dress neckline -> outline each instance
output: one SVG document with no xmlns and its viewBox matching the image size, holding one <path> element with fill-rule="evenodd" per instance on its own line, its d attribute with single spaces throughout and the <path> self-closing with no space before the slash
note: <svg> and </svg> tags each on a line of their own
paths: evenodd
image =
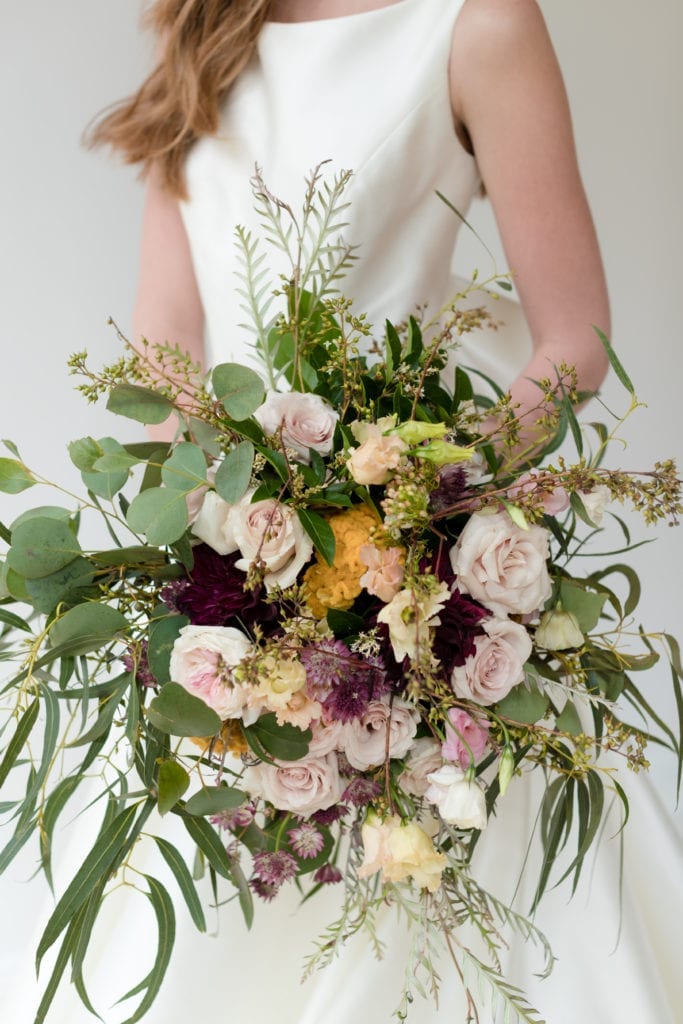
<svg viewBox="0 0 683 1024">
<path fill-rule="evenodd" d="M 364 19 L 385 15 L 394 9 L 405 8 L 422 0 L 393 0 L 395 2 L 378 7 L 351 13 L 321 18 L 296 21 L 288 21 L 268 20 L 264 22 L 261 31 L 287 31 L 313 29 L 319 26 L 333 26 L 337 27 L 345 23 L 352 24 Z"/>
</svg>

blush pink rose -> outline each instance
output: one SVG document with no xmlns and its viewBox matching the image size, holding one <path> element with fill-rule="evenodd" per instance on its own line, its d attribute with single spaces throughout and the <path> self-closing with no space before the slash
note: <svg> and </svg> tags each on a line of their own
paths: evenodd
<svg viewBox="0 0 683 1024">
<path fill-rule="evenodd" d="M 481 758 L 489 743 L 489 725 L 488 721 L 476 719 L 462 709 L 452 707 L 448 712 L 448 721 L 445 734 L 445 740 L 441 747 L 441 753 L 444 759 L 458 763 L 464 770 L 472 763 L 477 763 Z"/>
<path fill-rule="evenodd" d="M 349 763 L 357 769 L 364 770 L 384 762 L 387 752 L 387 729 L 389 730 L 388 753 L 391 758 L 402 758 L 407 754 L 416 733 L 419 715 L 414 706 L 397 697 L 391 705 L 388 699 L 370 701 L 367 710 L 362 717 L 344 725 L 343 749 Z"/>
<path fill-rule="evenodd" d="M 237 629 L 230 627 L 188 625 L 182 628 L 171 652 L 170 665 L 170 678 L 185 688 L 188 692 L 202 700 L 224 720 L 241 717 L 252 722 L 257 715 L 250 712 L 247 707 L 252 691 L 250 686 L 241 684 L 234 679 L 233 670 L 252 649 L 251 641 Z"/>
<path fill-rule="evenodd" d="M 456 695 L 482 705 L 491 705 L 503 699 L 512 688 L 523 680 L 525 663 L 531 655 L 532 645 L 529 635 L 524 627 L 510 620 L 490 619 L 482 623 L 486 635 L 476 637 L 476 653 L 466 659 L 464 665 L 454 667 L 451 679 L 451 684 Z"/>
<path fill-rule="evenodd" d="M 493 513 L 476 513 L 471 516 L 457 542 L 450 551 L 450 561 L 457 578 L 458 589 L 467 593 L 497 615 L 530 613 L 542 606 L 551 595 L 552 587 L 546 564 L 549 555 L 548 530 L 534 524 L 525 530 L 515 525 L 505 511 Z"/>
<path fill-rule="evenodd" d="M 358 555 L 361 563 L 367 567 L 367 572 L 360 577 L 360 584 L 369 593 L 380 598 L 385 603 L 390 602 L 400 589 L 403 581 L 405 552 L 401 547 L 382 548 L 368 543 L 361 546 L 358 550 Z"/>
<path fill-rule="evenodd" d="M 399 779 L 399 784 L 406 792 L 416 796 L 424 796 L 429 785 L 428 778 L 429 773 L 437 770 L 442 765 L 442 754 L 440 744 L 434 739 L 430 737 L 422 737 L 415 739 L 409 750 L 406 760 L 406 767 Z"/>
<path fill-rule="evenodd" d="M 383 433 L 387 429 L 393 427 L 393 416 L 375 424 L 362 422 L 357 422 L 350 425 L 355 438 L 361 443 L 351 453 L 347 462 L 348 471 L 356 482 L 363 485 L 379 485 L 387 483 L 409 446 L 399 436 Z"/>
<path fill-rule="evenodd" d="M 329 454 L 332 449 L 334 433 L 339 414 L 318 395 L 295 392 L 282 393 L 270 392 L 267 396 L 265 402 L 255 411 L 254 416 L 260 424 L 267 435 L 281 435 L 284 444 L 295 451 L 306 461 L 310 460 L 309 450 L 312 449 L 322 455 Z"/>
<path fill-rule="evenodd" d="M 338 769 L 336 753 L 325 756 L 309 757 L 293 762 L 260 763 L 247 769 L 243 780 L 245 788 L 251 795 L 261 797 L 278 809 L 306 818 L 315 812 L 327 808 L 339 802 L 344 788 Z"/>
</svg>

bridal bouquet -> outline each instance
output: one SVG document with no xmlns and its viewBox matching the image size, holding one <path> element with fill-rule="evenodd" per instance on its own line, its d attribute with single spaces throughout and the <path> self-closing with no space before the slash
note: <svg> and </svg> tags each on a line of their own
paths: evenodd
<svg viewBox="0 0 683 1024">
<path fill-rule="evenodd" d="M 649 732 L 673 749 L 681 766 L 681 740 L 653 711 L 633 676 L 669 656 L 679 707 L 681 666 L 676 642 L 633 625 L 640 585 L 632 568 L 601 553 L 588 575 L 579 568 L 607 513 L 630 545 L 628 529 L 613 509 L 630 502 L 648 521 L 675 520 L 682 507 L 674 465 L 664 460 L 638 477 L 603 464 L 617 427 L 592 424 L 590 441 L 575 417 L 576 379 L 568 365 L 540 385 L 532 432 L 500 390 L 478 395 L 479 379 L 459 365 L 449 381 L 446 355 L 489 315 L 457 300 L 430 323 L 414 318 L 376 334 L 334 289 L 355 253 L 338 238 L 347 173 L 327 182 L 314 173 L 300 217 L 255 179 L 255 193 L 267 238 L 292 264 L 276 287 L 269 279 L 259 241 L 242 230 L 243 294 L 263 372 L 227 362 L 206 375 L 176 347 L 128 344 L 116 365 L 92 371 L 83 352 L 70 360 L 87 398 L 142 424 L 175 423 L 174 441 L 122 444 L 111 438 L 82 437 L 68 446 L 88 496 L 28 510 L 0 530 L 7 549 L 2 563 L 0 611 L 2 656 L 13 674 L 2 690 L 6 707 L 0 782 L 16 772 L 22 795 L 1 804 L 9 836 L 0 853 L 2 869 L 31 837 L 50 882 L 59 821 L 85 780 L 97 779 L 102 828 L 71 882 L 58 898 L 37 950 L 38 964 L 57 942 L 60 948 L 35 1020 L 42 1022 L 65 970 L 93 1014 L 83 974 L 84 956 L 105 895 L 122 881 L 148 897 L 158 920 L 159 946 L 150 972 L 127 996 L 143 995 L 127 1024 L 144 1017 L 160 986 L 173 945 L 175 910 L 164 881 L 132 869 L 141 843 L 155 843 L 198 929 L 206 927 L 195 879 L 208 872 L 216 902 L 233 892 L 249 926 L 256 902 L 274 900 L 283 886 L 297 884 L 305 897 L 324 886 L 339 886 L 339 916 L 313 946 L 307 969 L 326 965 L 355 931 L 374 939 L 374 915 L 394 903 L 414 932 L 413 955 L 397 1012 L 404 1019 L 415 990 L 436 992 L 438 950 L 445 947 L 468 989 L 484 981 L 512 1019 L 540 1020 L 500 971 L 501 930 L 514 930 L 553 957 L 537 927 L 478 884 L 471 854 L 513 778 L 539 769 L 546 782 L 539 818 L 540 865 L 533 906 L 560 873 L 577 879 L 606 812 L 606 793 L 628 802 L 613 760 L 639 770 Z M 8 442 L 11 457 L 0 458 L 0 490 L 12 494 L 46 482 Z M 105 550 L 87 550 L 78 541 L 80 521 L 101 515 L 111 540 Z M 193 866 L 164 834 L 169 815 L 179 818 L 197 850 Z M 604 337 L 609 359 L 635 405 L 631 382 Z M 460 936 L 472 922 L 485 950 L 475 953 Z M 576 447 L 575 461 L 557 453 L 564 438 Z"/>
</svg>

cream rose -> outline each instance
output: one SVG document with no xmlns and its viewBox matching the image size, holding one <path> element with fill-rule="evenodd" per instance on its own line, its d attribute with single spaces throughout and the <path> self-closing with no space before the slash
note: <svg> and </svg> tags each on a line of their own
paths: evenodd
<svg viewBox="0 0 683 1024">
<path fill-rule="evenodd" d="M 436 771 L 442 764 L 442 756 L 440 744 L 431 737 L 422 737 L 415 740 L 411 746 L 407 756 L 405 769 L 399 779 L 399 784 L 406 792 L 416 796 L 424 796 L 429 785 L 428 778 L 429 773 Z"/>
<path fill-rule="evenodd" d="M 402 823 L 398 816 L 391 816 L 383 821 L 371 812 L 362 827 L 361 832 L 364 850 L 364 861 L 358 872 L 360 877 L 368 877 L 381 869 L 383 880 L 398 882 L 411 877 L 419 887 L 435 892 L 440 886 L 442 873 L 447 863 L 445 855 L 436 851 L 430 838 L 415 822 Z"/>
<path fill-rule="evenodd" d="M 372 766 L 383 764 L 387 753 L 387 729 L 389 730 L 388 753 L 391 758 L 402 758 L 407 754 L 417 729 L 419 714 L 413 706 L 400 698 L 395 699 L 391 705 L 388 699 L 370 701 L 367 710 L 362 717 L 345 724 L 342 739 L 343 750 L 350 764 L 357 769 L 364 770 Z"/>
<path fill-rule="evenodd" d="M 339 774 L 336 753 L 321 757 L 310 757 L 292 762 L 259 763 L 246 769 L 243 780 L 244 788 L 253 796 L 261 797 L 278 809 L 303 817 L 307 817 L 319 810 L 325 809 L 340 801 L 344 786 Z"/>
<path fill-rule="evenodd" d="M 267 435 L 281 434 L 283 443 L 298 453 L 303 460 L 310 461 L 309 449 L 312 449 L 321 454 L 329 454 L 332 448 L 334 433 L 339 414 L 318 395 L 295 392 L 282 393 L 270 392 L 267 396 L 265 402 L 255 411 L 254 416 L 260 424 Z"/>
<path fill-rule="evenodd" d="M 237 629 L 230 627 L 188 625 L 182 628 L 171 652 L 170 665 L 171 679 L 202 700 L 215 711 L 222 719 L 237 718 L 253 721 L 258 714 L 247 709 L 252 687 L 235 681 L 233 670 L 252 649 L 252 645 L 248 638 Z"/>
<path fill-rule="evenodd" d="M 202 504 L 192 526 L 193 535 L 208 545 L 220 555 L 226 555 L 236 551 L 238 547 L 234 534 L 234 525 L 239 514 L 241 502 L 233 506 L 222 499 L 216 492 L 211 490 L 204 495 Z M 251 493 L 246 499 L 248 504 L 250 500 Z"/>
<path fill-rule="evenodd" d="M 546 564 L 549 555 L 548 530 L 533 524 L 526 531 L 515 525 L 506 511 L 491 513 L 475 513 L 469 519 L 459 539 L 450 552 L 451 565 L 457 576 L 458 589 L 463 590 L 498 615 L 531 613 L 544 604 L 553 590 Z"/>
<path fill-rule="evenodd" d="M 408 449 L 406 442 L 396 435 L 385 434 L 384 431 L 392 428 L 394 424 L 394 417 L 388 417 L 375 424 L 363 422 L 352 423 L 350 427 L 356 439 L 360 442 L 358 447 L 351 452 L 347 462 L 348 471 L 356 482 L 363 485 L 380 485 L 386 483 L 399 464 L 403 455 Z"/>
<path fill-rule="evenodd" d="M 483 705 L 491 705 L 503 699 L 511 689 L 523 679 L 525 663 L 532 653 L 532 642 L 525 628 L 511 620 L 489 619 L 481 623 L 486 635 L 475 639 L 476 652 L 465 660 L 464 665 L 454 667 L 451 679 L 451 684 L 456 695 Z"/>
<path fill-rule="evenodd" d="M 238 569 L 246 571 L 257 558 L 265 564 L 266 572 L 264 583 L 268 589 L 278 586 L 284 588 L 292 586 L 303 566 L 312 558 L 313 544 L 303 528 L 296 513 L 292 508 L 273 499 L 267 499 L 248 505 L 242 500 L 235 507 L 235 513 L 231 522 L 236 543 L 243 557 L 235 563 Z"/>
<path fill-rule="evenodd" d="M 436 807 L 442 820 L 462 828 L 472 828 L 483 830 L 487 824 L 486 802 L 484 792 L 476 782 L 468 780 L 464 772 L 453 765 L 445 765 L 428 776 L 430 784 L 425 798 Z"/>
<path fill-rule="evenodd" d="M 417 592 L 411 589 L 402 590 L 387 604 L 381 609 L 377 616 L 378 621 L 388 625 L 391 643 L 396 661 L 401 662 L 407 655 L 414 661 L 417 657 L 420 649 L 425 649 L 429 642 L 430 628 L 439 624 L 438 613 L 451 596 L 448 586 L 444 581 L 434 592 Z"/>
</svg>

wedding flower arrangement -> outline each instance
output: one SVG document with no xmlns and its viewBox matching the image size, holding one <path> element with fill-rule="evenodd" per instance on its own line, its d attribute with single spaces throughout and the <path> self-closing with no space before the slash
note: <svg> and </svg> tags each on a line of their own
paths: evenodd
<svg viewBox="0 0 683 1024">
<path fill-rule="evenodd" d="M 65 970 L 92 1012 L 82 964 L 104 897 L 115 883 L 138 887 L 156 911 L 160 940 L 152 969 L 128 995 L 143 995 L 126 1024 L 143 1018 L 155 997 L 172 953 L 175 910 L 165 882 L 131 869 L 140 844 L 155 842 L 198 929 L 206 929 L 196 878 L 207 872 L 217 902 L 233 892 L 249 926 L 255 907 L 296 882 L 304 895 L 330 885 L 339 890 L 339 916 L 309 949 L 308 970 L 328 964 L 354 932 L 364 933 L 375 947 L 375 914 L 388 903 L 404 915 L 416 938 L 397 1012 L 404 1020 L 415 991 L 437 993 L 439 948 L 453 957 L 474 1016 L 473 982 L 484 983 L 513 1020 L 540 1021 L 522 993 L 503 978 L 498 957 L 504 930 L 537 942 L 551 968 L 550 946 L 533 923 L 480 886 L 471 857 L 513 778 L 539 770 L 546 778 L 537 837 L 542 852 L 532 911 L 559 870 L 559 852 L 574 848 L 561 872 L 577 881 L 605 814 L 606 793 L 629 805 L 613 761 L 640 770 L 649 733 L 673 749 L 681 771 L 681 739 L 655 713 L 633 676 L 668 655 L 678 706 L 682 706 L 680 656 L 673 637 L 645 633 L 634 621 L 640 586 L 631 567 L 602 554 L 588 574 L 579 568 L 606 515 L 623 533 L 622 550 L 632 542 L 615 508 L 630 503 L 650 522 L 678 520 L 681 488 L 670 460 L 639 476 L 605 466 L 605 454 L 618 429 L 592 423 L 590 440 L 576 418 L 577 382 L 569 365 L 538 384 L 538 410 L 521 423 L 507 395 L 459 365 L 448 380 L 448 354 L 489 316 L 483 308 L 463 308 L 464 293 L 429 323 L 425 313 L 377 333 L 335 289 L 355 253 L 339 237 L 348 173 L 328 181 L 313 173 L 300 216 L 254 179 L 266 240 L 287 256 L 289 271 L 272 284 L 259 240 L 240 229 L 244 299 L 263 373 L 231 362 L 207 374 L 171 345 L 131 345 L 114 366 L 92 371 L 83 352 L 70 360 L 86 398 L 142 424 L 175 423 L 175 439 L 127 444 L 85 436 L 68 447 L 88 494 L 81 501 L 35 507 L 0 529 L 7 548 L 1 567 L 2 657 L 10 664 L 0 777 L 19 776 L 23 795 L 1 804 L 10 835 L 0 854 L 2 869 L 33 836 L 48 880 L 59 844 L 58 824 L 85 779 L 100 778 L 101 830 L 70 884 L 57 900 L 38 948 L 38 964 L 57 942 L 61 946 L 35 1019 L 42 1022 Z M 8 442 L 11 457 L 0 458 L 0 490 L 12 494 L 46 482 Z M 112 542 L 101 551 L 81 548 L 78 524 L 92 514 L 102 517 Z M 193 868 L 163 833 L 169 815 L 180 819 L 196 849 Z M 605 337 L 601 338 L 613 367 L 636 406 L 633 386 Z M 487 954 L 475 953 L 460 936 L 473 922 Z M 558 452 L 563 440 L 577 449 L 574 461 Z M 479 287 L 507 286 L 498 277 Z"/>
</svg>

